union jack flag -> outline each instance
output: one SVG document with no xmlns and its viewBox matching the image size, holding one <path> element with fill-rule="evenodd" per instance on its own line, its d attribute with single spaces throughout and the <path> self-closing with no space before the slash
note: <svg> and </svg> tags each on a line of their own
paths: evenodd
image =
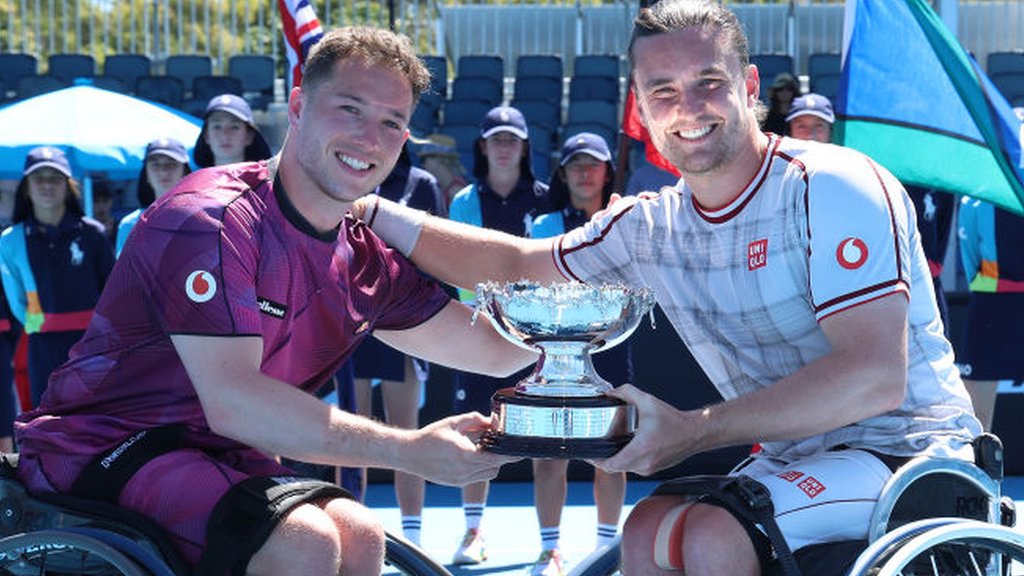
<svg viewBox="0 0 1024 576">
<path fill-rule="evenodd" d="M 285 50 L 289 65 L 288 84 L 288 90 L 301 84 L 302 74 L 304 63 L 309 51 L 323 36 L 323 30 L 312 6 L 308 0 L 277 0 L 278 5 L 282 20 L 282 26 L 285 39 Z"/>
</svg>

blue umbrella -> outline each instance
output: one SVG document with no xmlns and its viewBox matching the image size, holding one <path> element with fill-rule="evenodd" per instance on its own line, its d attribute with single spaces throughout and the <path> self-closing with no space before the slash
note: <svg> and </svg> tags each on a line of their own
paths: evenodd
<svg viewBox="0 0 1024 576">
<path fill-rule="evenodd" d="M 96 172 L 103 173 L 112 179 L 136 179 L 141 168 L 146 143 L 160 137 L 173 137 L 191 149 L 201 130 L 201 119 L 159 104 L 87 85 L 78 85 L 41 95 L 0 108 L 0 178 L 19 179 L 21 175 L 24 159 L 30 149 L 39 145 L 53 145 L 65 150 L 75 176 L 81 178 Z"/>
</svg>

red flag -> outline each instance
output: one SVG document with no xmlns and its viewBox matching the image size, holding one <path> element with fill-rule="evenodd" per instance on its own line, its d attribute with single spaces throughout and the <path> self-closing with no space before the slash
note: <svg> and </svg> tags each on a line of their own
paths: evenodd
<svg viewBox="0 0 1024 576">
<path fill-rule="evenodd" d="M 642 124 L 638 108 L 635 101 L 633 90 L 629 89 L 627 93 L 623 117 L 622 128 L 623 133 L 637 141 L 643 142 L 645 146 L 645 154 L 648 162 L 677 176 L 681 175 L 677 168 L 660 154 L 652 142 L 648 131 Z"/>
<path fill-rule="evenodd" d="M 302 72 L 306 57 L 312 46 L 322 38 L 323 30 L 309 0 L 277 0 L 282 20 L 282 27 L 285 40 L 284 46 L 289 65 L 289 73 L 287 77 L 289 90 L 301 84 Z"/>
</svg>

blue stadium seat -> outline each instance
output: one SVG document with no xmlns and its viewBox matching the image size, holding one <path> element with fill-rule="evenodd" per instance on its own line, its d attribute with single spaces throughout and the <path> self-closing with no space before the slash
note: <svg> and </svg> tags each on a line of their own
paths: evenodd
<svg viewBox="0 0 1024 576">
<path fill-rule="evenodd" d="M 34 76 L 38 74 L 38 62 L 34 55 L 26 53 L 15 53 L 0 53 L 0 82 L 5 86 L 7 90 L 15 90 L 21 78 L 28 76 Z"/>
<path fill-rule="evenodd" d="M 457 65 L 457 71 L 456 78 L 461 77 L 477 77 L 490 78 L 502 83 L 504 79 L 504 62 L 502 57 L 497 55 L 464 55 L 459 57 Z"/>
<path fill-rule="evenodd" d="M 482 77 L 460 77 L 455 78 L 452 83 L 452 89 L 451 100 L 467 101 L 468 100 L 477 100 L 489 103 L 492 107 L 500 104 L 503 100 L 503 88 L 502 84 L 490 78 Z"/>
<path fill-rule="evenodd" d="M 821 74 L 810 79 L 810 91 L 829 98 L 835 106 L 835 99 L 838 92 L 841 79 L 841 74 Z"/>
<path fill-rule="evenodd" d="M 159 103 L 174 108 L 180 108 L 184 98 L 184 84 L 180 78 L 162 75 L 150 75 L 138 78 L 135 85 L 134 92 L 137 97 Z"/>
<path fill-rule="evenodd" d="M 468 173 L 472 174 L 474 166 L 473 146 L 480 134 L 480 130 L 478 126 L 459 125 L 443 125 L 438 128 L 437 132 L 451 137 L 455 140 L 457 150 L 459 154 L 460 160 Z"/>
<path fill-rule="evenodd" d="M 429 93 L 424 95 L 423 98 L 437 101 L 438 103 L 442 102 L 448 98 L 448 67 L 446 57 L 435 55 L 422 55 L 420 57 L 431 74 L 431 81 Z"/>
<path fill-rule="evenodd" d="M 549 77 L 517 76 L 514 85 L 514 99 L 519 100 L 543 100 L 557 104 L 561 104 L 563 93 L 563 81 L 561 77 L 555 78 Z"/>
<path fill-rule="evenodd" d="M 594 123 L 601 124 L 611 130 L 616 130 L 620 123 L 617 103 L 605 100 L 572 100 L 569 104 L 567 119 L 567 124 Z"/>
<path fill-rule="evenodd" d="M 478 128 L 487 112 L 494 106 L 489 103 L 478 100 L 450 100 L 445 103 L 443 110 L 443 123 L 447 126 L 455 125 L 472 126 Z"/>
<path fill-rule="evenodd" d="M 563 141 L 576 134 L 583 132 L 590 132 L 598 135 L 605 139 L 610 148 L 614 149 L 616 144 L 618 131 L 614 129 L 599 123 L 583 122 L 567 123 L 562 131 L 562 139 Z"/>
<path fill-rule="evenodd" d="M 609 54 L 598 55 L 597 54 L 575 56 L 573 67 L 572 77 L 588 77 L 592 76 L 607 77 L 618 79 L 621 75 L 621 64 L 622 60 L 619 55 Z"/>
<path fill-rule="evenodd" d="M 813 53 L 808 56 L 808 76 L 813 79 L 816 75 L 827 74 L 839 74 L 841 71 L 841 55 L 837 53 Z"/>
<path fill-rule="evenodd" d="M 795 76 L 793 58 L 787 54 L 752 54 L 750 57 L 750 62 L 757 66 L 761 83 L 761 99 L 767 101 L 768 95 L 768 91 L 774 80 L 781 73 L 787 73 Z"/>
<path fill-rule="evenodd" d="M 127 93 L 129 89 L 121 79 L 110 75 L 99 75 L 91 78 L 91 84 L 95 87 L 110 91 L 121 93 Z"/>
<path fill-rule="evenodd" d="M 183 111 L 198 117 L 204 116 L 206 108 L 210 100 L 222 94 L 233 94 L 239 96 L 243 96 L 242 82 L 233 76 L 211 75 L 205 76 L 198 76 L 193 79 L 192 96 L 184 101 L 180 107 Z"/>
<path fill-rule="evenodd" d="M 95 60 L 91 55 L 83 54 L 62 53 L 60 54 L 51 54 L 48 58 L 48 75 L 53 76 L 69 85 L 77 78 L 81 77 L 86 78 L 92 78 L 95 74 Z"/>
<path fill-rule="evenodd" d="M 274 85 L 276 76 L 274 59 L 270 56 L 257 54 L 237 54 L 230 58 L 228 64 L 228 75 L 238 79 L 241 83 L 243 95 L 253 109 L 266 110 L 274 98 Z"/>
<path fill-rule="evenodd" d="M 561 119 L 561 106 L 556 103 L 544 100 L 521 100 L 515 99 L 510 102 L 510 106 L 514 107 L 522 112 L 527 121 L 528 125 L 540 125 L 552 130 L 558 130 L 562 124 Z"/>
<path fill-rule="evenodd" d="M 165 63 L 165 75 L 179 79 L 182 83 L 189 96 L 193 85 L 194 78 L 201 76 L 209 76 L 213 74 L 212 67 L 212 61 L 209 56 L 195 54 L 191 55 L 180 54 L 168 56 Z"/>
<path fill-rule="evenodd" d="M 1018 72 L 1003 72 L 992 75 L 990 73 L 990 78 L 993 83 L 999 90 L 1008 102 L 1013 103 L 1018 99 L 1024 97 L 1024 71 Z"/>
<path fill-rule="evenodd" d="M 554 54 L 531 54 L 527 55 L 520 55 L 516 61 L 516 71 L 515 75 L 516 79 L 527 77 L 533 77 L 554 78 L 560 80 L 564 77 L 562 58 L 558 55 Z"/>
<path fill-rule="evenodd" d="M 990 77 L 996 74 L 1011 72 L 1024 72 L 1024 51 L 1016 50 L 1012 51 L 996 51 L 988 54 L 986 62 L 986 72 Z"/>
<path fill-rule="evenodd" d="M 18 82 L 16 89 L 16 99 L 24 99 L 66 88 L 68 84 L 55 76 L 49 75 L 34 75 L 21 77 Z"/>
<path fill-rule="evenodd" d="M 570 105 L 573 100 L 603 100 L 618 103 L 620 90 L 618 78 L 605 77 L 599 76 L 573 76 L 570 81 L 569 96 Z"/>
<path fill-rule="evenodd" d="M 119 79 L 128 90 L 133 90 L 138 78 L 152 74 L 152 64 L 150 58 L 143 54 L 122 53 L 109 55 L 104 59 L 103 72 L 105 76 Z"/>
<path fill-rule="evenodd" d="M 439 108 L 434 102 L 421 99 L 417 105 L 410 119 L 409 126 L 410 131 L 418 137 L 424 137 L 436 131 L 439 121 Z"/>
</svg>

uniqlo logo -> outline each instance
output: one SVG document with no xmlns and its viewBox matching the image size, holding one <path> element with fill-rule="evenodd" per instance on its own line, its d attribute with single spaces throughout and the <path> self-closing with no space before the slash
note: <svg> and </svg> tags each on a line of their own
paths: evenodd
<svg viewBox="0 0 1024 576">
<path fill-rule="evenodd" d="M 748 246 L 748 270 L 752 271 L 765 266 L 766 264 L 767 245 L 768 241 L 767 239 L 762 239 L 750 243 Z"/>
<path fill-rule="evenodd" d="M 788 482 L 794 482 L 800 478 L 804 476 L 804 473 L 796 470 L 791 470 L 778 475 L 778 477 Z"/>
<path fill-rule="evenodd" d="M 825 486 L 818 481 L 813 477 L 808 476 L 808 477 L 799 483 L 798 486 L 801 490 L 807 494 L 810 499 L 815 497 L 825 490 Z"/>
</svg>

